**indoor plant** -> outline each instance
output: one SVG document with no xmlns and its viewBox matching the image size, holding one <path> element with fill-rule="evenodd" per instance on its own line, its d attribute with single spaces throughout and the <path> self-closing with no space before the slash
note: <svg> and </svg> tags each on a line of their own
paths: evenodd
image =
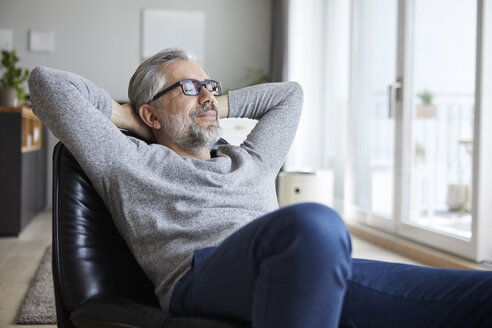
<svg viewBox="0 0 492 328">
<path fill-rule="evenodd" d="M 14 50 L 8 51 L 3 49 L 2 54 L 2 61 L 1 59 L 2 66 L 5 70 L 0 80 L 0 105 L 15 107 L 18 101 L 23 101 L 25 98 L 25 92 L 21 84 L 26 81 L 29 75 L 29 69 L 16 68 L 16 64 L 19 60 Z"/>
<path fill-rule="evenodd" d="M 433 104 L 433 101 L 434 95 L 430 90 L 426 89 L 416 95 L 420 98 L 421 103 L 420 104 L 416 106 L 416 117 L 419 118 L 430 118 L 435 117 L 437 109 L 436 105 Z"/>
<path fill-rule="evenodd" d="M 248 82 L 247 81 L 247 86 L 257 85 L 258 84 L 270 82 L 270 78 L 266 72 L 264 70 L 260 69 L 256 69 L 246 68 L 247 74 L 246 78 Z"/>
</svg>

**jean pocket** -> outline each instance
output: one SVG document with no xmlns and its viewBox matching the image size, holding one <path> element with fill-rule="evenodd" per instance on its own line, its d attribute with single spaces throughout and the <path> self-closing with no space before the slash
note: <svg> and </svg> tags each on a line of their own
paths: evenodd
<svg viewBox="0 0 492 328">
<path fill-rule="evenodd" d="M 188 286 L 188 279 L 192 274 L 193 268 L 191 268 L 175 283 L 171 298 L 170 305 L 170 312 L 175 313 L 173 314 L 183 315 L 184 312 L 182 311 L 183 307 L 183 300 L 186 293 L 186 289 Z"/>
<path fill-rule="evenodd" d="M 191 267 L 175 284 L 171 299 L 170 306 L 170 311 L 175 314 L 183 316 L 189 314 L 189 309 L 190 303 L 189 294 L 193 292 L 191 292 L 193 283 L 192 283 L 195 276 L 197 274 L 196 269 L 215 251 L 216 247 L 207 247 L 205 248 L 195 249 L 193 253 L 193 257 Z"/>
<path fill-rule="evenodd" d="M 196 267 L 200 265 L 202 262 L 213 254 L 217 247 L 204 247 L 206 248 L 195 249 L 194 251 L 194 255 L 192 265 L 192 267 Z"/>
</svg>

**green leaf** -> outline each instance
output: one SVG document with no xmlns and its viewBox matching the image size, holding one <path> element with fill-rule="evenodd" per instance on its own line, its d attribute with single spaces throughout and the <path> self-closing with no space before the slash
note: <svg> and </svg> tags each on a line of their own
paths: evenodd
<svg viewBox="0 0 492 328">
<path fill-rule="evenodd" d="M 2 59 L 1 61 L 2 65 L 6 70 L 2 76 L 0 80 L 0 87 L 5 88 L 15 88 L 17 92 L 17 99 L 21 100 L 25 99 L 25 92 L 21 84 L 27 80 L 29 75 L 29 69 L 22 70 L 22 68 L 17 68 L 16 64 L 19 60 L 19 59 L 14 50 L 8 51 L 3 49 L 2 54 Z"/>
</svg>

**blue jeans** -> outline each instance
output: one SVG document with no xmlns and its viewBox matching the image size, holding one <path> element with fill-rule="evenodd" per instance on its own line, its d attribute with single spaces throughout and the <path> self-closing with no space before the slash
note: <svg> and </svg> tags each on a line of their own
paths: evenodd
<svg viewBox="0 0 492 328">
<path fill-rule="evenodd" d="M 349 233 L 337 213 L 327 207 L 317 204 L 308 203 L 283 208 L 253 221 L 230 236 L 218 247 L 195 250 L 192 267 L 176 285 L 171 303 L 171 313 L 180 316 L 231 317 L 250 321 L 253 327 L 283 328 L 294 327 L 445 327 L 492 327 L 492 273 L 484 271 L 438 269 L 375 261 L 351 259 L 351 247 Z"/>
</svg>

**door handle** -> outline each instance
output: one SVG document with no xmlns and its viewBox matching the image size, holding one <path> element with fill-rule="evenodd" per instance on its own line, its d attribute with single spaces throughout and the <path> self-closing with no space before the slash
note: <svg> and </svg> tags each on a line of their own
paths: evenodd
<svg viewBox="0 0 492 328">
<path fill-rule="evenodd" d="M 402 83 L 399 79 L 397 81 L 389 85 L 389 118 L 394 118 L 396 110 L 395 109 L 397 99 L 397 95 L 398 89 L 402 88 Z"/>
</svg>

